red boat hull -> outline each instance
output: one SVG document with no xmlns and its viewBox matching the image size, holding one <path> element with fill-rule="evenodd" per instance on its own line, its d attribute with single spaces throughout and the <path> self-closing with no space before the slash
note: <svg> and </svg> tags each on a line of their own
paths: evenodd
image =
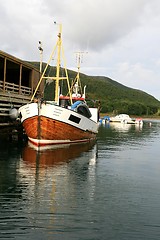
<svg viewBox="0 0 160 240">
<path fill-rule="evenodd" d="M 79 129 L 78 128 L 63 122 L 44 117 L 45 116 L 35 116 L 25 120 L 23 123 L 23 126 L 29 139 L 36 145 L 42 145 L 55 144 L 60 143 L 58 144 L 81 142 L 86 142 L 92 140 L 96 138 L 96 134 L 92 132 L 86 131 Z M 34 139 L 39 140 L 38 142 L 33 140 Z M 47 143 L 45 143 L 45 140 L 47 140 Z"/>
</svg>

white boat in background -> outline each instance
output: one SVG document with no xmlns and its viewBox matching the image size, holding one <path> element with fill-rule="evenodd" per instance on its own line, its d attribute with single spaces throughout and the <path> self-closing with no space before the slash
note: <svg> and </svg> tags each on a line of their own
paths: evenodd
<svg viewBox="0 0 160 240">
<path fill-rule="evenodd" d="M 129 115 L 125 114 L 120 114 L 118 115 L 114 116 L 116 117 L 110 117 L 109 121 L 112 122 L 117 123 L 132 124 L 143 124 L 143 122 L 142 118 L 135 118 L 135 119 L 130 117 Z"/>
<path fill-rule="evenodd" d="M 62 27 L 60 23 L 59 25 L 60 27 L 58 36 L 58 40 L 56 45 L 53 50 L 35 91 L 29 103 L 19 108 L 19 114 L 21 122 L 30 141 L 37 146 L 42 146 L 54 144 L 67 144 L 74 143 L 87 142 L 95 139 L 98 132 L 98 108 L 89 108 L 85 101 L 85 93 L 82 95 L 77 93 L 78 87 L 78 78 L 77 78 L 71 90 L 68 75 L 66 67 L 65 68 L 65 75 L 60 76 L 61 54 L 64 59 L 64 55 L 62 45 Z M 41 83 L 45 78 L 55 80 L 55 90 L 54 101 L 50 101 L 44 100 L 39 99 L 35 100 L 35 95 L 38 90 Z M 56 76 L 49 77 L 45 77 L 46 72 L 51 60 L 52 60 L 56 52 L 58 54 L 57 59 Z M 67 94 L 64 96 L 61 91 L 59 82 L 64 80 L 67 81 L 68 91 L 68 96 Z M 79 70 L 78 75 L 79 77 Z"/>
</svg>

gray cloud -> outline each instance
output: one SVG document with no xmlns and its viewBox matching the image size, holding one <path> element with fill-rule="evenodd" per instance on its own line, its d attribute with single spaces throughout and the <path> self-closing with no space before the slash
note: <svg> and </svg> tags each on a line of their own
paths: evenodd
<svg viewBox="0 0 160 240">
<path fill-rule="evenodd" d="M 67 65 L 75 67 L 75 62 L 70 61 L 74 51 L 80 50 L 82 51 L 87 50 L 89 53 L 85 62 L 85 67 L 82 66 L 82 71 L 87 74 L 100 75 L 106 75 L 120 82 L 129 86 L 136 86 L 143 90 L 147 91 L 159 98 L 160 94 L 157 96 L 157 90 L 160 86 L 159 80 L 160 78 L 159 67 L 155 63 L 160 62 L 160 50 L 159 46 L 160 38 L 160 33 L 159 29 L 160 23 L 160 13 L 159 15 L 160 4 L 159 0 L 88 0 L 83 0 L 79 1 L 75 0 L 13 0 L 0 1 L 0 15 L 1 19 L 0 24 L 0 49 L 18 57 L 27 60 L 39 60 L 38 43 L 39 39 L 43 42 L 44 50 L 44 61 L 46 61 L 55 42 L 57 37 L 57 28 L 54 24 L 54 20 L 63 25 L 63 36 L 65 51 L 67 58 Z M 138 72 L 138 79 L 133 77 Z M 155 91 L 152 83 L 154 78 Z M 130 66 L 125 69 L 124 66 Z M 141 88 L 144 84 L 144 89 Z"/>
<path fill-rule="evenodd" d="M 8 45 L 8 50 L 12 50 L 12 46 L 18 49 L 19 47 L 19 42 L 25 45 L 31 50 L 31 40 L 33 45 L 35 41 L 37 41 L 38 36 L 44 38 L 48 35 L 50 37 L 53 22 L 56 21 L 63 24 L 63 33 L 69 45 L 75 45 L 82 49 L 86 49 L 87 48 L 96 51 L 102 50 L 108 45 L 112 45 L 120 39 L 124 37 L 141 24 L 141 20 L 146 8 L 149 4 L 150 0 L 101 0 L 97 1 L 91 0 L 83 0 L 79 1 L 71 0 L 51 1 L 53 0 L 44 1 L 46 0 L 32 1 L 31 0 L 25 1 L 15 0 L 14 2 L 11 0 L 7 0 L 5 3 L 1 0 L 0 7 L 2 13 L 0 26 L 3 33 L 1 36 L 3 36 L 1 40 L 2 46 Z M 152 7 L 157 1 L 152 0 Z M 10 37 L 12 40 L 12 44 L 10 44 Z"/>
<path fill-rule="evenodd" d="M 65 28 L 64 32 L 70 42 L 79 44 L 83 48 L 89 44 L 90 48 L 96 51 L 102 49 L 108 44 L 112 44 L 122 38 L 130 32 L 141 23 L 141 16 L 142 16 L 148 1 L 144 0 L 101 0 L 97 1 L 85 0 L 78 1 L 72 0 L 68 1 L 64 0 L 55 2 L 51 1 L 44 2 L 48 8 L 49 15 L 54 16 L 60 21 L 64 23 Z"/>
</svg>

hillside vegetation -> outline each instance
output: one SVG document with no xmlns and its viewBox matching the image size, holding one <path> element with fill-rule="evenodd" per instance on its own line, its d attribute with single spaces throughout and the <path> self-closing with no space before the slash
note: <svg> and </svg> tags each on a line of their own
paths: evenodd
<svg viewBox="0 0 160 240">
<path fill-rule="evenodd" d="M 95 99 L 95 98 L 100 100 L 101 102 L 102 107 L 101 112 L 113 112 L 116 114 L 121 113 L 125 113 L 133 115 L 150 115 L 158 113 L 158 111 L 160 107 L 160 102 L 152 96 L 142 91 L 127 87 L 111 79 L 110 78 L 97 76 L 98 77 L 83 76 L 81 78 L 87 86 L 87 88 L 89 91 L 89 98 Z"/>
<path fill-rule="evenodd" d="M 84 74 L 80 74 L 81 82 L 82 86 L 86 86 L 86 99 L 89 105 L 92 106 L 98 104 L 98 100 L 101 102 L 101 112 L 104 113 L 111 112 L 115 114 L 124 113 L 131 115 L 152 115 L 159 114 L 160 103 L 157 99 L 143 91 L 127 87 L 107 77 L 99 76 L 89 76 Z M 46 85 L 44 93 L 44 97 L 53 100 L 54 96 L 54 82 Z M 76 77 L 76 72 L 68 70 L 69 79 L 72 80 Z M 55 67 L 50 67 L 47 74 L 51 76 L 51 75 L 55 74 Z M 66 87 L 64 84 L 62 87 L 63 94 L 66 94 Z M 35 67 L 39 68 L 39 63 L 32 62 Z"/>
</svg>

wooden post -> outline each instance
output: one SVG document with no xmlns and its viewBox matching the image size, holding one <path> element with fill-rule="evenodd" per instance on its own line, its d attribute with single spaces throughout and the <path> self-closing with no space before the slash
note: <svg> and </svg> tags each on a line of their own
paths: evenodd
<svg viewBox="0 0 160 240">
<path fill-rule="evenodd" d="M 5 88 L 6 78 L 6 68 L 7 62 L 7 58 L 5 56 L 4 61 L 4 73 L 3 86 L 3 92 L 5 92 Z"/>
<path fill-rule="evenodd" d="M 32 68 L 31 75 L 31 93 L 32 95 L 34 91 L 33 87 L 34 83 L 34 72 Z"/>
<path fill-rule="evenodd" d="M 19 94 L 22 94 L 21 90 L 21 86 L 22 76 L 22 62 L 20 65 L 20 69 L 19 82 Z"/>
</svg>

